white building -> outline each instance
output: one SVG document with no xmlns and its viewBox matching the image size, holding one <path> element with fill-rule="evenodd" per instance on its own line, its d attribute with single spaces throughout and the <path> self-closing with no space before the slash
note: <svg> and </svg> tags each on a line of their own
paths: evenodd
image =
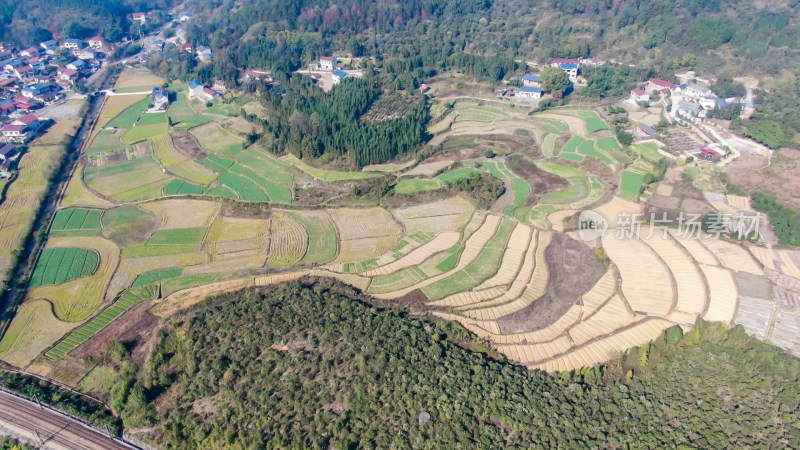
<svg viewBox="0 0 800 450">
<path fill-rule="evenodd" d="M 515 94 L 515 97 L 529 99 L 538 99 L 542 97 L 542 90 L 537 87 L 524 86 L 519 88 Z"/>
<path fill-rule="evenodd" d="M 321 57 L 319 62 L 319 66 L 321 70 L 332 71 L 338 68 L 339 64 L 336 58 L 328 56 L 324 56 L 326 57 Z"/>
</svg>

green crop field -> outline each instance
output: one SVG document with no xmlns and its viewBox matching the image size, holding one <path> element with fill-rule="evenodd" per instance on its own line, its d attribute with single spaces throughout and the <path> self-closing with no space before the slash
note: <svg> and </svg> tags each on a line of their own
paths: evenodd
<svg viewBox="0 0 800 450">
<path fill-rule="evenodd" d="M 138 125 L 130 129 L 122 136 L 125 141 L 132 143 L 138 142 L 144 140 L 153 138 L 167 133 L 168 129 L 166 121 L 161 121 L 163 122 L 140 125 Z"/>
<path fill-rule="evenodd" d="M 478 257 L 462 270 L 442 280 L 436 282 L 422 289 L 423 293 L 431 300 L 437 300 L 455 293 L 471 289 L 495 274 L 500 264 L 511 233 L 517 223 L 510 220 L 502 220 L 495 234 L 481 251 Z"/>
<path fill-rule="evenodd" d="M 195 286 L 212 283 L 223 275 L 217 274 L 211 274 L 209 275 L 189 275 L 173 278 L 166 280 L 162 283 L 162 295 L 166 296 L 183 289 Z"/>
<path fill-rule="evenodd" d="M 206 189 L 205 194 L 213 196 L 218 196 L 238 200 L 239 198 L 238 194 L 227 187 L 221 185 L 215 187 Z"/>
<path fill-rule="evenodd" d="M 542 148 L 542 152 L 544 156 L 549 157 L 553 156 L 557 156 L 560 150 L 555 148 L 555 143 L 558 137 L 557 135 L 548 133 L 543 139 Z"/>
<path fill-rule="evenodd" d="M 122 258 L 136 258 L 156 256 L 175 255 L 179 254 L 192 253 L 197 249 L 197 245 L 145 245 L 141 246 L 134 246 L 123 249 L 121 253 Z"/>
<path fill-rule="evenodd" d="M 115 130 L 101 130 L 95 137 L 90 145 L 86 150 L 86 155 L 91 155 L 100 153 L 111 150 L 124 148 L 124 144 L 120 140 L 119 136 L 115 134 Z"/>
<path fill-rule="evenodd" d="M 563 121 L 535 116 L 533 120 L 543 125 L 547 132 L 560 136 L 561 135 L 568 132 L 569 129 L 567 124 Z"/>
<path fill-rule="evenodd" d="M 527 198 L 532 193 L 532 187 L 526 180 L 516 177 L 511 178 L 514 197 L 514 203 L 508 206 L 504 209 L 504 213 L 508 215 L 513 215 L 515 209 L 522 206 Z"/>
<path fill-rule="evenodd" d="M 89 167 L 85 170 L 84 179 L 89 186 L 101 193 L 121 201 L 139 200 L 157 197 L 162 195 L 162 188 L 171 181 L 172 177 L 163 173 L 160 166 L 150 157 L 146 157 L 123 162 L 118 164 L 98 167 Z M 164 184 L 158 185 L 159 181 Z"/>
<path fill-rule="evenodd" d="M 650 142 L 646 142 L 648 143 L 635 144 L 631 147 L 638 153 L 641 154 L 643 158 L 650 162 L 656 162 L 666 157 L 659 153 L 657 144 Z"/>
<path fill-rule="evenodd" d="M 610 165 L 614 164 L 614 162 L 607 154 L 599 152 L 595 147 L 595 140 L 586 140 L 578 146 L 578 153 L 589 156 L 595 157 Z"/>
<path fill-rule="evenodd" d="M 554 174 L 563 178 L 586 177 L 586 173 L 579 169 L 571 167 L 558 164 L 550 161 L 545 161 L 541 160 L 536 162 L 536 165 L 543 170 Z"/>
<path fill-rule="evenodd" d="M 564 146 L 561 150 L 562 154 L 566 152 L 569 153 L 575 153 L 579 145 L 583 143 L 586 140 L 582 137 L 578 136 L 573 136 Z"/>
<path fill-rule="evenodd" d="M 481 162 L 480 166 L 488 170 L 495 177 L 499 179 L 503 179 L 507 178 L 507 175 L 504 169 L 505 169 L 501 162 L 496 162 L 487 161 L 485 162 Z"/>
<path fill-rule="evenodd" d="M 587 118 L 585 120 L 587 130 L 592 133 L 603 130 L 607 130 L 608 126 L 603 120 L 598 117 L 593 117 Z"/>
<path fill-rule="evenodd" d="M 445 272 L 449 271 L 455 268 L 457 264 L 464 249 L 464 246 L 456 246 L 446 251 L 446 257 L 435 266 L 438 271 Z"/>
<path fill-rule="evenodd" d="M 427 278 L 424 272 L 417 266 L 413 266 L 395 272 L 390 274 L 375 276 L 372 280 L 367 292 L 371 294 L 380 294 L 390 292 L 409 287 Z"/>
<path fill-rule="evenodd" d="M 596 141 L 596 145 L 598 149 L 605 151 L 620 149 L 621 147 L 619 143 L 615 137 L 611 136 L 601 138 Z"/>
<path fill-rule="evenodd" d="M 203 240 L 208 229 L 204 227 L 198 227 L 196 228 L 186 228 L 163 230 L 158 230 L 153 233 L 146 245 L 181 245 L 200 244 Z"/>
<path fill-rule="evenodd" d="M 290 154 L 281 158 L 282 161 L 289 164 L 306 173 L 322 181 L 336 181 L 355 180 L 375 178 L 379 177 L 382 175 L 369 173 L 355 172 L 346 172 L 332 171 L 316 168 L 309 165 L 302 161 L 292 154 Z"/>
<path fill-rule="evenodd" d="M 205 191 L 205 187 L 182 180 L 177 179 L 172 181 L 163 188 L 164 195 L 202 195 Z"/>
<path fill-rule="evenodd" d="M 477 169 L 469 167 L 461 167 L 448 172 L 445 172 L 436 176 L 436 180 L 437 179 L 446 184 L 452 183 L 456 181 L 470 177 L 474 173 L 479 173 L 481 172 Z"/>
<path fill-rule="evenodd" d="M 152 100 L 148 97 L 127 108 L 109 122 L 106 126 L 110 127 L 126 129 L 130 129 L 139 118 L 148 108 Z"/>
<path fill-rule="evenodd" d="M 182 268 L 167 268 L 144 273 L 137 276 L 131 287 L 136 287 L 146 285 L 182 275 Z"/>
<path fill-rule="evenodd" d="M 99 255 L 95 250 L 72 247 L 62 247 L 43 250 L 31 277 L 30 287 L 63 283 L 78 278 L 94 274 L 99 264 Z"/>
<path fill-rule="evenodd" d="M 576 153 L 566 153 L 562 152 L 559 156 L 561 158 L 566 159 L 572 161 L 580 162 L 583 161 L 584 157 L 583 155 Z"/>
<path fill-rule="evenodd" d="M 279 160 L 269 156 L 252 148 L 248 148 L 237 155 L 237 161 L 242 164 L 247 166 L 263 176 L 267 176 L 273 179 L 277 182 L 288 186 L 292 186 L 294 180 L 293 175 L 288 171 L 289 165 L 285 164 Z"/>
<path fill-rule="evenodd" d="M 621 176 L 620 197 L 634 201 L 637 199 L 644 181 L 644 174 L 627 170 L 624 170 Z"/>
<path fill-rule="evenodd" d="M 52 222 L 51 230 L 98 230 L 101 228 L 100 219 L 102 212 L 101 210 L 74 208 L 70 208 L 57 211 Z"/>
<path fill-rule="evenodd" d="M 241 165 L 237 163 L 230 167 L 228 173 L 239 175 L 252 181 L 258 185 L 267 195 L 270 201 L 286 203 L 292 203 L 292 196 L 291 184 L 287 187 L 279 182 L 280 177 L 272 178 L 277 169 L 260 173 L 255 172 L 249 168 Z"/>
<path fill-rule="evenodd" d="M 142 210 L 135 206 L 131 205 L 126 205 L 107 210 L 103 214 L 102 218 L 103 226 L 112 228 L 131 224 L 135 222 L 149 219 L 155 217 L 152 213 Z"/>
<path fill-rule="evenodd" d="M 234 161 L 229 159 L 220 157 L 213 154 L 199 160 L 200 163 L 210 168 L 216 172 L 220 173 L 224 172 L 234 164 Z"/>
<path fill-rule="evenodd" d="M 134 306 L 142 301 L 154 299 L 157 293 L 157 288 L 154 284 L 130 289 L 122 293 L 117 301 L 83 325 L 76 329 L 59 342 L 51 349 L 45 353 L 45 356 L 53 360 L 58 360 L 64 357 L 72 350 L 96 334 L 117 318 Z"/>
<path fill-rule="evenodd" d="M 190 104 L 184 92 L 178 93 L 176 101 L 172 102 L 169 107 L 168 112 L 170 118 L 175 126 L 190 128 L 196 127 L 207 123 L 212 120 L 210 117 L 197 113 Z"/>
<path fill-rule="evenodd" d="M 437 189 L 441 187 L 440 183 L 436 180 L 424 179 L 402 179 L 394 186 L 394 191 L 399 194 L 411 194 L 423 191 L 428 191 Z"/>
<path fill-rule="evenodd" d="M 166 123 L 166 114 L 162 112 L 156 113 L 147 113 L 143 114 L 135 126 L 162 124 Z"/>
<path fill-rule="evenodd" d="M 266 193 L 254 182 L 242 176 L 228 172 L 227 172 L 220 175 L 218 179 L 229 188 L 238 194 L 240 199 L 246 201 L 259 201 L 266 202 L 270 200 Z"/>
</svg>

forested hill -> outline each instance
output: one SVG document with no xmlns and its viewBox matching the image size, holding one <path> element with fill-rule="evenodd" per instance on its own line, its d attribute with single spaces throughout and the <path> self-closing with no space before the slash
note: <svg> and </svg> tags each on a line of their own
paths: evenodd
<svg viewBox="0 0 800 450">
<path fill-rule="evenodd" d="M 662 448 L 788 447 L 800 442 L 797 414 L 800 398 L 800 362 L 776 348 L 747 337 L 741 327 L 727 333 L 718 325 L 701 323 L 685 337 L 677 326 L 649 347 L 632 350 L 626 357 L 604 368 L 557 376 L 533 372 L 469 352 L 451 342 L 470 338 L 452 322 L 429 322 L 407 317 L 402 311 L 375 309 L 349 287 L 326 280 L 306 280 L 259 291 L 250 290 L 218 299 L 168 323 L 146 366 L 138 370 L 129 362 L 114 387 L 113 407 L 122 414 L 129 432 L 134 426 L 153 431 L 150 437 L 161 446 L 180 448 L 305 448 L 452 448 L 559 447 Z"/>
<path fill-rule="evenodd" d="M 726 66 L 734 70 L 776 73 L 785 68 L 788 60 L 797 55 L 800 42 L 800 23 L 796 0 L 757 2 L 745 0 L 584 0 L 549 1 L 541 0 L 394 0 L 378 2 L 365 0 L 253 0 L 213 2 L 190 0 L 189 6 L 200 13 L 193 34 L 220 50 L 230 47 L 236 55 L 235 62 L 242 63 L 254 53 L 264 54 L 264 48 L 291 46 L 303 40 L 305 51 L 299 58 L 309 61 L 326 52 L 343 49 L 384 58 L 412 58 L 428 55 L 443 60 L 455 51 L 517 58 L 580 57 L 593 56 L 662 68 L 668 66 L 695 68 L 703 64 L 714 69 Z"/>
<path fill-rule="evenodd" d="M 173 0 L 26 0 L 22 1 L 10 0 L 0 0 L 0 40 L 22 47 L 32 45 L 36 45 L 45 40 L 51 39 L 54 35 L 84 39 L 100 34 L 109 41 L 117 41 L 128 31 L 130 23 L 128 15 L 134 12 L 144 12 L 156 9 L 162 9 L 171 6 Z"/>
</svg>

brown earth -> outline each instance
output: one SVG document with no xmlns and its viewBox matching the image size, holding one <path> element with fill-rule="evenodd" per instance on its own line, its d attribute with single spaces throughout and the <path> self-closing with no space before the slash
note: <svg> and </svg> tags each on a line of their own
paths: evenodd
<svg viewBox="0 0 800 450">
<path fill-rule="evenodd" d="M 148 156 L 152 154 L 152 149 L 150 141 L 142 141 L 135 144 L 133 148 L 134 148 L 134 154 L 136 158 L 143 158 Z"/>
<path fill-rule="evenodd" d="M 583 243 L 563 234 L 555 234 L 545 253 L 549 271 L 548 286 L 546 294 L 524 309 L 498 320 L 501 332 L 505 334 L 509 333 L 533 331 L 550 325 L 563 315 L 570 307 L 577 303 L 580 297 L 592 288 L 605 272 L 606 268 L 601 260 L 597 257 L 592 249 Z"/>
<path fill-rule="evenodd" d="M 507 168 L 517 175 L 526 180 L 532 186 L 532 191 L 525 203 L 526 206 L 533 206 L 538 203 L 539 198 L 547 192 L 566 188 L 568 184 L 564 179 L 555 175 L 540 169 L 530 161 L 524 158 L 510 160 L 507 164 Z M 506 190 L 511 190 L 508 185 Z"/>
<path fill-rule="evenodd" d="M 190 158 L 194 160 L 199 160 L 209 155 L 201 149 L 194 137 L 190 135 L 188 131 L 180 130 L 170 134 L 173 144 L 177 150 Z"/>
<path fill-rule="evenodd" d="M 145 361 L 151 350 L 150 345 L 155 331 L 162 321 L 159 317 L 150 314 L 147 310 L 152 306 L 152 302 L 143 302 L 136 305 L 112 322 L 98 333 L 69 353 L 70 356 L 81 358 L 98 355 L 104 352 L 108 342 L 119 341 L 128 349 L 133 360 L 140 364 Z"/>
<path fill-rule="evenodd" d="M 751 193 L 760 190 L 772 193 L 784 204 L 795 208 L 800 207 L 800 180 L 796 175 L 800 170 L 800 151 L 789 148 L 784 148 L 779 151 L 774 152 L 769 165 L 761 170 L 767 163 L 765 158 L 753 155 L 744 155 L 728 166 L 725 171 L 730 181 Z M 740 158 L 744 161 L 737 164 Z"/>
<path fill-rule="evenodd" d="M 734 272 L 734 277 L 737 287 L 739 295 L 748 297 L 752 297 L 766 299 L 770 299 L 772 289 L 772 285 L 766 277 L 750 274 L 743 272 Z"/>
</svg>

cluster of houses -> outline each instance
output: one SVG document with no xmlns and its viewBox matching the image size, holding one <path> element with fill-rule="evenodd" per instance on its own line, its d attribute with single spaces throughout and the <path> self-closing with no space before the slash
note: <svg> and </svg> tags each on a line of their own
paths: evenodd
<svg viewBox="0 0 800 450">
<path fill-rule="evenodd" d="M 737 102 L 742 103 L 744 108 L 752 108 L 752 105 L 738 98 L 723 99 L 716 95 L 709 86 L 693 83 L 686 83 L 678 85 L 668 81 L 656 78 L 652 78 L 644 84 L 632 90 L 630 94 L 630 101 L 636 104 L 645 105 L 651 101 L 652 96 L 657 93 L 664 97 L 673 96 L 673 107 L 679 115 L 686 117 L 706 118 L 709 111 L 717 107 L 723 108 Z"/>
<path fill-rule="evenodd" d="M 188 86 L 190 88 L 187 96 L 189 100 L 198 100 L 207 103 L 212 101 L 221 95 L 224 90 L 221 92 L 212 88 L 204 86 L 203 84 L 198 81 L 191 81 Z M 220 89 L 220 85 L 215 86 Z"/>
<path fill-rule="evenodd" d="M 500 88 L 495 92 L 500 96 L 508 96 L 523 99 L 540 99 L 545 93 L 542 89 L 538 74 L 527 74 L 520 77 L 521 85 L 518 89 Z M 580 67 L 589 65 L 598 66 L 606 63 L 601 60 L 593 58 L 576 59 L 566 58 L 554 58 L 546 63 L 546 66 L 559 68 L 566 73 L 572 83 L 579 83 Z"/>
</svg>

